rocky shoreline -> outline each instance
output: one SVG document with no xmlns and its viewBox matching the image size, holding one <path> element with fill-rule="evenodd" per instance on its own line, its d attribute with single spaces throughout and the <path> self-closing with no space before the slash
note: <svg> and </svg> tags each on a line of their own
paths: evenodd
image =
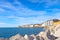
<svg viewBox="0 0 60 40">
<path fill-rule="evenodd" d="M 48 30 L 41 32 L 40 33 L 36 35 L 32 34 L 33 35 L 27 35 L 27 34 L 24 36 L 22 36 L 19 34 L 16 35 L 11 37 L 11 38 L 8 39 L 11 40 L 60 40 L 60 37 L 57 37 L 53 35 L 50 34 L 52 33 Z"/>
</svg>

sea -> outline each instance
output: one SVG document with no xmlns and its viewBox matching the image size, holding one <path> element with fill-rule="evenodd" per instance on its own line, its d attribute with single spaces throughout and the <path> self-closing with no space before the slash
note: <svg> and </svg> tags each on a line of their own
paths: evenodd
<svg viewBox="0 0 60 40">
<path fill-rule="evenodd" d="M 25 34 L 32 35 L 30 34 L 35 34 L 36 35 L 42 31 L 44 31 L 44 29 L 42 28 L 0 28 L 0 38 L 3 38 L 1 37 L 6 38 L 11 38 L 9 37 L 13 36 L 17 34 L 21 34 L 19 35 L 24 36 Z"/>
</svg>

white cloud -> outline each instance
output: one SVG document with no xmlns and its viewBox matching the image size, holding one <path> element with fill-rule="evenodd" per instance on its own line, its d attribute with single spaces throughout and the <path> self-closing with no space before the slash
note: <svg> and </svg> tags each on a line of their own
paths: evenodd
<svg viewBox="0 0 60 40">
<path fill-rule="evenodd" d="M 51 16 L 45 15 L 43 15 L 35 17 L 24 17 L 12 16 L 14 15 L 10 16 L 7 16 L 6 19 L 13 18 L 15 23 L 16 24 L 9 23 L 11 24 L 7 23 L 2 23 L 1 21 L 0 26 L 1 27 L 6 27 L 4 26 L 9 27 L 7 26 L 13 27 L 11 26 L 15 27 L 19 27 L 17 26 L 27 24 L 32 24 L 41 23 L 46 21 L 50 19 L 54 19 L 55 18 L 60 19 L 60 13 L 55 13 L 55 14 Z"/>
<path fill-rule="evenodd" d="M 1 9 L 2 8 L 5 8 L 13 10 L 17 10 L 17 8 L 16 8 L 10 3 L 7 2 L 5 3 L 0 4 Z"/>
<path fill-rule="evenodd" d="M 34 24 L 41 23 L 49 19 L 51 19 L 51 16 L 46 16 L 42 15 L 44 16 L 32 17 L 26 17 L 28 18 L 22 17 L 18 17 L 16 20 L 16 21 L 19 25 L 30 24 Z"/>
<path fill-rule="evenodd" d="M 22 17 L 17 17 L 16 21 L 19 22 L 17 23 L 21 25 L 26 24 L 32 24 L 41 23 L 48 20 L 53 19 L 60 19 L 60 10 L 59 12 L 60 9 L 49 9 L 54 11 L 50 12 L 53 14 L 51 15 L 42 15 L 35 17 L 26 17 L 28 18 Z M 47 14 L 48 14 L 48 12 L 44 12 Z"/>
<path fill-rule="evenodd" d="M 26 16 L 37 15 L 42 15 L 47 13 L 44 11 L 35 11 L 27 8 L 19 2 L 17 1 L 16 0 L 13 4 L 18 4 L 19 6 L 20 7 L 16 7 L 14 6 L 10 3 L 7 2 L 0 5 L 0 7 L 4 7 L 12 10 L 16 12 L 12 14 L 15 14 L 16 13 L 21 16 Z M 11 12 L 7 11 L 5 11 L 9 13 Z M 27 14 L 28 14 L 29 15 L 27 15 Z"/>
</svg>

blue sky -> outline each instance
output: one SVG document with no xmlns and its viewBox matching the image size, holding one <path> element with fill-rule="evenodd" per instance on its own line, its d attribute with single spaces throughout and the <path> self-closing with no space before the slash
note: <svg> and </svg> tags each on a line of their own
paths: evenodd
<svg viewBox="0 0 60 40">
<path fill-rule="evenodd" d="M 19 25 L 32 24 L 41 23 L 47 20 L 57 18 L 55 19 L 60 19 L 60 0 L 0 0 L 0 27 L 17 27 Z"/>
</svg>

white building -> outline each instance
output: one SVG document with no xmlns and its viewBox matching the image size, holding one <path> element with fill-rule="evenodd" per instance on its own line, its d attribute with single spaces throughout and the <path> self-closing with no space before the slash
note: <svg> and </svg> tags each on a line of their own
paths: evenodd
<svg viewBox="0 0 60 40">
<path fill-rule="evenodd" d="M 42 22 L 42 26 L 52 26 L 53 24 L 53 20 L 49 20 L 43 23 Z"/>
</svg>

